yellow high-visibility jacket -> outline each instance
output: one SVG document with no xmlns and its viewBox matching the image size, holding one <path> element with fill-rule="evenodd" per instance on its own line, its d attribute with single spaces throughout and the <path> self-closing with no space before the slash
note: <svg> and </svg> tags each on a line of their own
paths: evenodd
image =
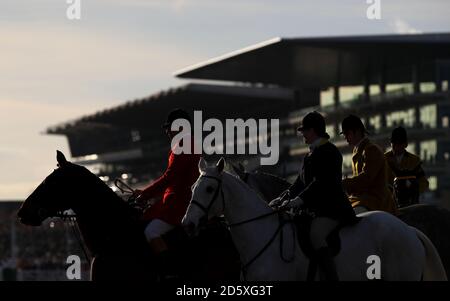
<svg viewBox="0 0 450 301">
<path fill-rule="evenodd" d="M 353 207 L 360 205 L 367 207 L 370 210 L 379 210 L 392 213 L 396 213 L 396 208 L 394 200 L 391 193 L 388 188 L 387 181 L 387 174 L 388 168 L 384 154 L 380 147 L 373 143 L 368 138 L 364 138 L 354 150 L 352 160 L 352 168 L 353 176 L 343 180 L 344 189 L 348 195 Z"/>
<path fill-rule="evenodd" d="M 389 167 L 388 171 L 388 175 L 387 182 L 388 180 L 388 185 L 392 186 L 394 181 L 394 177 L 407 176 L 415 176 L 418 182 L 419 186 L 419 193 L 425 192 L 429 187 L 429 183 L 425 175 L 425 173 L 422 167 L 422 163 L 421 158 L 409 152 L 407 152 L 406 150 L 400 163 L 398 163 L 394 154 L 391 150 L 385 153 L 385 157 L 387 161 Z"/>
</svg>

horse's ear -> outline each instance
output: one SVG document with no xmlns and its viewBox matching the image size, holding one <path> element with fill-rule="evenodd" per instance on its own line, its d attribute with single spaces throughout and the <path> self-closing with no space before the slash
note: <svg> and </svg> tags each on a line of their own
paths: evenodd
<svg viewBox="0 0 450 301">
<path fill-rule="evenodd" d="M 223 157 L 217 162 L 216 166 L 219 173 L 223 173 L 222 172 L 224 169 L 225 164 L 225 160 Z"/>
<path fill-rule="evenodd" d="M 66 165 L 67 165 L 68 161 L 66 159 L 64 155 L 61 151 L 57 150 L 57 158 L 58 166 L 62 167 Z"/>
<path fill-rule="evenodd" d="M 200 173 L 204 171 L 207 167 L 207 163 L 203 158 L 202 156 L 199 161 L 198 166 Z"/>
<path fill-rule="evenodd" d="M 231 166 L 234 171 L 241 179 L 243 178 L 245 174 L 245 170 L 242 164 L 241 163 L 237 164 L 239 165 L 231 164 Z"/>
</svg>

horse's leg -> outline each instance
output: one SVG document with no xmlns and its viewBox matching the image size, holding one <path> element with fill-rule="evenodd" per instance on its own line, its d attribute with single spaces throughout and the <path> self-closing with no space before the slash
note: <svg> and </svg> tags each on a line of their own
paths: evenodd
<svg viewBox="0 0 450 301">
<path fill-rule="evenodd" d="M 426 259 L 425 249 L 421 241 L 416 234 L 416 229 L 409 226 L 393 216 L 386 220 L 386 228 L 384 228 L 383 235 L 384 236 L 381 255 L 381 261 L 382 279 L 390 281 L 394 280 L 409 281 L 420 281 L 422 277 Z"/>
<path fill-rule="evenodd" d="M 422 243 L 417 236 L 415 230 L 390 214 L 384 212 L 375 211 L 366 213 L 360 222 L 353 226 L 342 229 L 340 233 L 342 250 L 336 258 L 338 271 L 341 280 L 371 280 L 377 279 L 389 281 L 420 281 L 425 263 L 425 251 Z M 373 271 L 379 271 L 380 278 L 372 278 L 371 276 Z"/>
<path fill-rule="evenodd" d="M 90 281 L 96 281 L 97 279 L 97 270 L 95 262 L 96 261 L 96 257 L 93 257 L 92 260 L 90 267 Z"/>
<path fill-rule="evenodd" d="M 446 281 L 447 279 L 445 270 L 444 270 L 442 262 L 437 251 L 430 240 L 419 230 L 415 229 L 418 237 L 424 245 L 426 256 L 425 266 L 424 269 L 423 280 L 427 281 Z"/>
<path fill-rule="evenodd" d="M 106 268 L 104 257 L 97 255 L 92 259 L 91 266 L 90 277 L 91 281 L 103 281 L 108 278 L 108 274 L 106 270 L 107 266 Z"/>
<path fill-rule="evenodd" d="M 121 268 L 121 262 L 120 258 L 108 256 L 101 255 L 97 255 L 93 260 L 91 266 L 91 281 L 104 281 L 117 280 L 122 278 L 127 279 L 128 274 L 124 274 L 124 272 Z"/>
<path fill-rule="evenodd" d="M 148 280 L 152 281 L 156 280 L 156 275 L 149 264 L 147 259 L 140 256 L 134 256 L 131 253 L 127 256 L 96 256 L 93 260 L 91 266 L 91 280 L 94 281 L 115 281 L 119 280 L 134 281 L 143 281 Z"/>
<path fill-rule="evenodd" d="M 441 259 L 447 274 L 448 279 L 450 276 L 450 240 L 448 234 L 450 230 L 450 212 L 445 209 L 430 205 L 421 205 L 417 205 L 400 208 L 398 217 L 404 222 L 413 227 L 416 228 L 425 234 L 433 244 L 437 251 Z"/>
</svg>

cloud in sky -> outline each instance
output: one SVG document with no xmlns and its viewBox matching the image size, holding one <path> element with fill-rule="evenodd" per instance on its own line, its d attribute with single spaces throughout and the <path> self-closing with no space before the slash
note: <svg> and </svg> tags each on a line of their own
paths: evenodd
<svg viewBox="0 0 450 301">
<path fill-rule="evenodd" d="M 413 27 L 405 21 L 399 18 L 395 18 L 391 23 L 391 26 L 396 33 L 403 34 L 416 34 L 421 33 L 423 32 Z"/>
<path fill-rule="evenodd" d="M 0 147 L 0 165 L 4 171 L 0 175 L 0 199 L 25 197 L 54 167 L 54 152 L 57 147 L 68 152 L 66 138 L 40 135 L 46 127 L 134 99 L 182 83 L 172 77 L 173 71 L 276 36 L 289 37 L 366 34 L 423 31 L 450 31 L 447 0 L 382 1 L 382 20 L 374 22 L 366 19 L 366 0 L 319 0 L 315 1 L 297 0 L 120 0 L 82 0 L 82 21 L 67 21 L 65 11 L 68 6 L 64 0 L 1 0 L 0 5 L 0 129 L 2 136 Z"/>
</svg>

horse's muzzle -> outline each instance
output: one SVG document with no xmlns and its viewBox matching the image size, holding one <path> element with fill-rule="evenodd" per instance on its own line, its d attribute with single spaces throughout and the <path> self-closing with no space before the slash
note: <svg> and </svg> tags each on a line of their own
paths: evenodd
<svg viewBox="0 0 450 301">
<path fill-rule="evenodd" d="M 208 223 L 208 218 L 206 214 L 199 219 L 199 223 L 198 228 L 202 228 L 206 226 Z"/>
<path fill-rule="evenodd" d="M 198 232 L 198 230 L 196 226 L 193 222 L 189 222 L 191 223 L 183 224 L 183 228 L 186 233 L 189 237 L 191 237 L 195 236 Z"/>
<path fill-rule="evenodd" d="M 41 214 L 38 212 L 23 208 L 22 208 L 18 211 L 17 216 L 20 222 L 25 225 L 32 226 L 40 226 L 45 218 L 42 218 Z"/>
</svg>

